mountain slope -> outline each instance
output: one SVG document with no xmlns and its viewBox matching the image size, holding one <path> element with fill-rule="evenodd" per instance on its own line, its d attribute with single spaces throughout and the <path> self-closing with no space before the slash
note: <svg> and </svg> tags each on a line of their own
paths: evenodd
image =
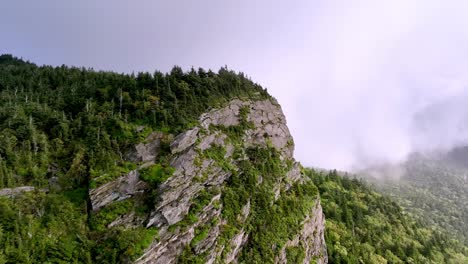
<svg viewBox="0 0 468 264">
<path fill-rule="evenodd" d="M 65 67 L 37 66 L 4 54 L 0 59 L 0 257 L 0 263 L 76 262 L 81 263 L 227 263 L 291 263 L 328 262 L 324 241 L 324 220 L 316 187 L 293 158 L 294 145 L 280 107 L 262 88 L 239 74 L 223 69 L 217 73 L 201 70 L 185 73 L 176 67 L 169 74 L 155 73 L 140 73 L 136 76 Z"/>
<path fill-rule="evenodd" d="M 463 147 L 447 153 L 429 154 L 412 154 L 404 164 L 393 165 L 399 169 L 386 169 L 386 171 L 400 171 L 398 179 L 393 177 L 380 168 L 374 168 L 371 172 L 367 171 L 367 175 L 376 175 L 377 171 L 380 175 L 380 179 L 369 178 L 382 192 L 389 195 L 395 199 L 406 211 L 410 212 L 421 221 L 435 228 L 438 228 L 463 242 L 467 245 L 468 232 L 468 228 L 466 224 L 468 221 L 468 182 L 466 179 L 468 172 L 464 163 L 464 156 Z"/>
<path fill-rule="evenodd" d="M 329 258 L 331 263 L 466 263 L 468 259 L 468 248 L 445 233 L 436 230 L 425 224 L 414 220 L 413 216 L 404 213 L 400 206 L 389 197 L 379 193 L 369 185 L 360 180 L 339 176 L 336 172 L 324 173 L 318 173 L 310 171 L 315 184 L 318 186 L 325 215 L 327 219 L 326 226 L 326 240 Z"/>
</svg>

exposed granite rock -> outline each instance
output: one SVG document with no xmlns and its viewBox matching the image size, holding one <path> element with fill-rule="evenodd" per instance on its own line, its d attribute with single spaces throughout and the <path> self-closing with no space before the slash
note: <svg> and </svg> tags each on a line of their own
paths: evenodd
<svg viewBox="0 0 468 264">
<path fill-rule="evenodd" d="M 184 249 L 192 240 L 195 236 L 195 229 L 200 226 L 205 225 L 210 221 L 219 217 L 221 213 L 221 209 L 217 208 L 212 204 L 216 201 L 219 201 L 220 195 L 213 197 L 211 201 L 207 206 L 203 208 L 202 212 L 198 214 L 198 221 L 194 224 L 186 228 L 178 227 L 175 231 L 171 232 L 165 227 L 159 232 L 160 239 L 152 243 L 149 248 L 135 263 L 167 264 L 173 263 L 177 263 L 177 259 Z M 212 243 L 208 242 L 204 243 L 206 251 L 209 246 L 214 247 L 214 240 L 219 236 L 219 226 L 212 230 L 211 237 Z"/>
<path fill-rule="evenodd" d="M 281 187 L 281 189 L 285 191 L 289 190 L 294 183 L 298 182 L 303 183 L 308 180 L 310 180 L 308 178 L 303 176 L 301 170 L 302 169 L 301 165 L 297 162 L 293 163 L 292 167 L 286 174 L 285 181 Z"/>
<path fill-rule="evenodd" d="M 220 225 L 218 224 L 211 228 L 206 238 L 198 243 L 194 248 L 194 252 L 199 255 L 211 249 L 213 249 L 217 239 L 220 233 Z"/>
<path fill-rule="evenodd" d="M 213 144 L 218 145 L 223 145 L 225 140 L 227 136 L 224 134 L 223 134 L 216 131 L 213 133 L 211 133 L 206 136 L 207 137 L 202 137 L 202 139 L 198 145 L 198 149 L 202 150 L 203 151 L 211 147 Z"/>
<path fill-rule="evenodd" d="M 139 193 L 142 193 L 147 187 L 146 183 L 140 180 L 139 179 L 139 175 L 137 170 L 131 172 L 124 176 L 122 176 L 115 180 L 105 184 L 95 189 L 90 190 L 90 198 L 93 210 L 97 210 L 106 205 L 114 201 L 119 201 L 127 199 Z"/>
<path fill-rule="evenodd" d="M 217 126 L 221 125 L 226 127 L 230 126 L 234 126 L 239 124 L 240 118 L 239 112 L 240 108 L 247 104 L 246 102 L 237 99 L 231 101 L 229 105 L 225 107 L 220 109 L 216 109 L 207 113 L 201 115 L 200 120 L 201 127 L 205 129 L 209 129 L 210 125 L 214 125 Z"/>
<path fill-rule="evenodd" d="M 171 162 L 171 166 L 176 169 L 173 176 L 159 187 L 159 198 L 154 211 L 152 212 L 147 226 L 155 226 L 159 227 L 165 224 L 171 225 L 176 223 L 183 219 L 188 212 L 192 201 L 205 186 L 216 186 L 221 184 L 231 175 L 215 165 L 213 161 L 208 159 L 204 160 L 201 165 L 194 164 L 195 158 L 199 156 L 192 145 L 189 149 L 174 158 Z"/>
<path fill-rule="evenodd" d="M 190 243 L 194 236 L 194 228 L 190 228 L 189 230 L 183 233 L 179 234 L 174 234 L 166 233 L 166 236 L 162 236 L 161 240 L 155 242 L 150 246 L 151 250 L 147 251 L 143 256 L 137 259 L 135 263 L 167 264 L 175 263 L 177 262 L 177 258 L 182 252 L 185 246 Z"/>
<path fill-rule="evenodd" d="M 226 141 L 226 135 L 217 130 L 210 130 L 211 126 L 222 126 L 226 127 L 240 125 L 241 118 L 240 109 L 248 107 L 247 122 L 251 122 L 253 128 L 246 131 L 243 139 L 246 145 L 257 145 L 264 146 L 270 144 L 279 150 L 283 160 L 293 160 L 294 145 L 283 114 L 279 106 L 268 100 L 264 101 L 246 102 L 234 99 L 227 107 L 214 110 L 202 115 L 200 119 L 200 127 L 196 127 L 177 136 L 171 145 L 171 152 L 176 154 L 170 163 L 176 170 L 173 176 L 159 187 L 159 199 L 149 219 L 147 226 L 155 226 L 162 229 L 160 241 L 148 249 L 143 257 L 139 259 L 138 263 L 175 263 L 178 256 L 194 236 L 193 228 L 201 224 L 204 220 L 199 221 L 184 232 L 168 232 L 168 226 L 176 224 L 188 214 L 192 202 L 197 196 L 199 192 L 208 186 L 222 186 L 231 174 L 216 166 L 214 161 L 200 156 L 202 152 L 213 146 L 220 145 L 226 149 L 225 159 L 229 161 L 235 148 Z M 219 234 L 220 224 L 211 228 L 206 238 L 198 243 L 194 249 L 197 254 L 208 253 L 206 263 L 218 262 L 224 247 L 217 247 L 217 238 Z M 301 169 L 298 163 L 293 162 L 293 165 L 285 177 L 286 181 L 279 181 L 275 186 L 276 198 L 279 198 L 281 191 L 287 190 L 295 181 L 302 181 Z M 242 230 L 231 239 L 229 252 L 223 262 L 235 262 L 238 255 L 250 235 Z M 242 212 L 238 217 L 239 221 L 244 222 L 250 214 L 250 201 L 242 207 Z M 310 228 L 306 218 L 301 238 L 298 234 L 298 239 L 311 239 L 311 235 L 307 232 Z M 317 256 L 315 251 L 310 251 L 306 257 Z"/>
<path fill-rule="evenodd" d="M 239 216 L 239 221 L 241 222 L 245 222 L 245 221 L 248 217 L 250 213 L 250 211 L 251 205 L 250 198 L 247 203 L 248 204 L 246 204 L 242 207 L 241 214 Z"/>
<path fill-rule="evenodd" d="M 307 179 L 302 175 L 301 170 L 301 166 L 298 162 L 294 162 L 291 169 L 286 173 L 285 181 L 279 182 L 273 187 L 273 191 L 275 199 L 275 201 L 279 199 L 282 191 L 286 191 L 290 189 L 292 185 L 296 182 L 299 182 L 304 183 Z"/>
<path fill-rule="evenodd" d="M 145 219 L 141 217 L 136 215 L 136 213 L 132 211 L 127 214 L 123 215 L 122 215 L 106 226 L 110 228 L 117 226 L 124 226 L 127 228 L 131 228 L 140 226 L 144 223 Z"/>
<path fill-rule="evenodd" d="M 247 121 L 252 122 L 255 128 L 247 132 L 245 137 L 246 141 L 251 144 L 264 145 L 267 143 L 267 139 L 279 150 L 283 151 L 285 153 L 285 157 L 292 158 L 294 150 L 294 144 L 288 128 L 286 124 L 286 119 L 279 105 L 269 100 L 249 102 L 238 100 L 233 100 L 228 106 L 221 109 L 217 109 L 202 115 L 200 119 L 201 128 L 209 129 L 210 125 L 230 127 L 240 124 L 240 109 L 247 106 L 249 110 Z"/>
<path fill-rule="evenodd" d="M 171 144 L 171 150 L 172 154 L 178 153 L 186 149 L 194 144 L 197 138 L 197 135 L 199 131 L 199 127 L 196 127 L 183 133 L 177 136 Z"/>
<path fill-rule="evenodd" d="M 162 199 L 166 198 L 167 199 L 162 201 L 158 206 L 155 211 L 153 211 L 147 226 L 155 225 L 159 227 L 162 224 L 172 225 L 178 222 L 183 219 L 188 212 L 190 207 L 192 198 L 203 188 L 200 184 L 189 184 L 189 181 L 188 184 L 184 184 L 184 188 L 177 188 L 177 192 L 164 192 L 165 197 L 162 197 Z"/>
<path fill-rule="evenodd" d="M 279 264 L 283 264 L 287 263 L 286 248 L 289 247 L 302 247 L 305 253 L 305 257 L 302 263 L 305 264 L 311 263 L 314 258 L 317 260 L 316 264 L 321 264 L 328 263 L 328 259 L 326 246 L 324 237 L 325 221 L 319 197 L 317 198 L 315 207 L 307 218 L 303 222 L 303 227 L 300 233 L 292 240 L 288 241 L 282 249 L 279 256 L 275 262 Z"/>
<path fill-rule="evenodd" d="M 250 106 L 250 110 L 247 121 L 253 122 L 255 128 L 247 133 L 247 139 L 251 144 L 266 145 L 268 139 L 273 146 L 284 153 L 286 158 L 293 158 L 294 144 L 288 128 L 286 124 L 286 119 L 280 107 L 269 100 L 253 102 Z"/>
<path fill-rule="evenodd" d="M 30 192 L 35 190 L 36 188 L 32 186 L 22 186 L 20 187 L 12 188 L 8 188 L 0 189 L 0 197 L 8 197 L 10 198 L 15 197 L 25 192 Z"/>
<path fill-rule="evenodd" d="M 161 141 L 164 135 L 160 132 L 153 132 L 146 138 L 144 143 L 140 143 L 135 146 L 133 150 L 126 154 L 126 158 L 131 161 L 136 162 L 149 162 L 154 161 L 159 153 L 161 145 Z"/>
<path fill-rule="evenodd" d="M 226 258 L 226 263 L 230 263 L 236 260 L 236 258 L 238 255 L 242 247 L 247 241 L 248 237 L 248 233 L 247 235 L 244 230 L 241 230 L 238 234 L 234 236 L 234 237 L 231 241 L 231 250 Z"/>
</svg>

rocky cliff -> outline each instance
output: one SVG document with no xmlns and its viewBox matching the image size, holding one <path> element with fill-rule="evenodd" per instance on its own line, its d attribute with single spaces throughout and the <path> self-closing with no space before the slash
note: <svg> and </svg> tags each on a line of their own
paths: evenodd
<svg viewBox="0 0 468 264">
<path fill-rule="evenodd" d="M 106 214 L 116 218 L 107 222 L 106 227 L 139 228 L 145 227 L 152 235 L 135 263 L 328 263 L 324 236 L 324 219 L 317 190 L 308 177 L 301 173 L 302 166 L 293 159 L 294 144 L 280 106 L 272 100 L 256 101 L 233 100 L 225 107 L 212 110 L 200 116 L 199 125 L 174 137 L 158 132 L 150 134 L 145 141 L 135 146 L 134 150 L 126 155 L 127 159 L 139 163 L 138 168 L 119 178 L 90 190 L 90 196 L 93 214 L 97 216 L 125 205 L 125 212 Z"/>
</svg>

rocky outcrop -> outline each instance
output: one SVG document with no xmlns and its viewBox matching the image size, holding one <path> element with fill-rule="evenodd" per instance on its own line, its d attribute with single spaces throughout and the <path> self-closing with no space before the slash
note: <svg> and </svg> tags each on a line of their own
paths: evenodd
<svg viewBox="0 0 468 264">
<path fill-rule="evenodd" d="M 8 188 L 0 189 L 0 197 L 8 197 L 10 198 L 15 197 L 21 194 L 26 192 L 30 192 L 36 190 L 36 188 L 32 186 L 23 186 L 19 187 L 13 188 Z"/>
<path fill-rule="evenodd" d="M 160 239 L 154 242 L 150 246 L 143 256 L 141 256 L 135 263 L 153 263 L 157 264 L 176 263 L 179 256 L 187 245 L 192 241 L 195 236 L 195 229 L 206 224 L 210 221 L 219 217 L 221 213 L 221 208 L 218 208 L 213 204 L 220 200 L 220 195 L 213 197 L 210 203 L 206 206 L 203 209 L 198 215 L 198 221 L 194 224 L 188 227 L 177 227 L 176 230 L 170 231 L 167 226 L 161 229 L 160 234 Z M 199 254 L 206 252 L 208 248 L 212 247 L 219 234 L 219 225 L 212 229 L 212 234 L 205 239 L 202 244 L 197 244 Z"/>
<path fill-rule="evenodd" d="M 310 261 L 314 260 L 314 263 L 321 264 L 328 263 L 327 251 L 324 237 L 325 221 L 319 198 L 317 199 L 314 208 L 308 217 L 303 222 L 303 227 L 300 233 L 292 240 L 288 241 L 282 249 L 279 256 L 275 262 L 279 264 L 284 264 L 288 263 L 287 258 L 286 248 L 291 247 L 300 247 L 305 252 L 305 256 L 302 262 L 304 264 L 313 263 Z"/>
<path fill-rule="evenodd" d="M 220 109 L 216 109 L 207 113 L 201 115 L 200 120 L 200 126 L 204 129 L 208 130 L 211 125 L 219 126 L 219 125 L 227 127 L 234 126 L 238 125 L 240 121 L 239 116 L 240 108 L 248 103 L 240 100 L 232 100 L 228 106 Z"/>
<path fill-rule="evenodd" d="M 268 141 L 284 154 L 285 158 L 293 159 L 294 144 L 289 130 L 287 126 L 285 117 L 279 105 L 275 104 L 268 100 L 264 101 L 260 101 L 250 105 L 250 111 L 247 120 L 253 122 L 255 129 L 248 131 L 246 136 L 247 142 L 251 143 L 251 144 L 266 145 Z"/>
<path fill-rule="evenodd" d="M 228 136 L 218 131 L 211 131 L 209 126 L 218 126 L 229 127 L 239 125 L 241 120 L 240 112 L 243 107 L 249 109 L 245 121 L 253 123 L 253 128 L 246 131 L 244 140 L 247 145 L 266 145 L 268 140 L 284 154 L 285 158 L 292 158 L 293 147 L 292 138 L 286 125 L 285 117 L 279 107 L 268 100 L 264 101 L 248 102 L 234 100 L 226 107 L 218 110 L 214 110 L 201 116 L 200 121 L 200 127 L 196 127 L 177 136 L 171 145 L 171 153 L 176 154 L 170 164 L 176 169 L 174 175 L 160 187 L 160 201 L 151 215 L 148 225 L 160 227 L 165 224 L 172 225 L 183 219 L 188 212 L 192 200 L 203 187 L 220 185 L 231 175 L 214 164 L 213 160 L 203 159 L 201 164 L 195 164 L 195 159 L 201 159 L 199 152 L 205 150 L 214 145 L 226 147 L 227 152 L 224 158 L 228 160 L 232 153 L 233 147 L 224 141 Z M 199 181 L 202 177 L 205 181 Z M 202 129 L 203 134 L 199 135 Z M 198 139 L 199 143 L 195 144 Z"/>
<path fill-rule="evenodd" d="M 201 116 L 200 121 L 201 127 L 205 129 L 209 129 L 210 125 L 227 127 L 239 125 L 241 117 L 241 109 L 245 107 L 248 112 L 246 122 L 252 122 L 254 129 L 246 131 L 245 142 L 254 145 L 266 145 L 268 141 L 279 150 L 283 152 L 287 158 L 293 158 L 294 144 L 288 128 L 286 124 L 286 119 L 279 105 L 275 102 L 269 100 L 249 102 L 238 100 L 233 100 L 228 106 L 218 110 L 214 110 Z"/>
<path fill-rule="evenodd" d="M 170 165 L 176 169 L 173 176 L 159 187 L 159 198 L 155 209 L 152 213 L 148 222 L 148 226 L 153 226 L 160 227 L 163 225 L 171 225 L 176 223 L 183 219 L 188 212 L 193 200 L 201 190 L 208 186 L 216 186 L 225 181 L 231 174 L 224 171 L 219 167 L 215 165 L 213 160 L 205 159 L 199 164 L 195 164 L 195 160 L 200 158 L 193 145 L 190 149 L 186 149 L 184 153 L 173 158 Z"/>
<path fill-rule="evenodd" d="M 130 151 L 126 154 L 126 158 L 131 161 L 136 162 L 150 162 L 154 161 L 158 154 L 160 150 L 162 138 L 163 139 L 165 135 L 161 132 L 152 132 L 145 140 L 145 142 L 137 144 L 134 149 Z"/>
<path fill-rule="evenodd" d="M 199 127 L 194 127 L 196 128 L 187 131 L 177 136 L 174 140 L 170 145 L 172 154 L 178 153 L 186 149 L 194 144 L 197 138 L 197 135 L 199 131 Z"/>
<path fill-rule="evenodd" d="M 279 153 L 282 166 L 288 170 L 282 175 L 275 175 L 276 179 L 273 188 L 275 199 L 280 199 L 282 193 L 290 189 L 295 182 L 304 182 L 300 164 L 293 160 L 294 145 L 283 114 L 278 104 L 270 100 L 258 101 L 249 101 L 233 100 L 225 108 L 215 109 L 200 116 L 199 125 L 176 136 L 170 145 L 169 163 L 174 170 L 173 175 L 150 192 L 155 195 L 154 205 L 143 225 L 159 229 L 159 238 L 154 240 L 141 257 L 135 263 L 177 263 L 181 255 L 187 254 L 186 249 L 190 249 L 189 254 L 198 257 L 207 263 L 235 263 L 251 235 L 246 228 L 240 228 L 227 237 L 220 238 L 228 224 L 221 214 L 223 208 L 222 195 L 227 183 L 233 175 L 242 174 L 238 162 L 245 158 L 242 150 L 252 147 L 273 148 Z M 114 202 L 132 198 L 148 191 L 148 185 L 139 179 L 138 169 L 111 182 L 105 184 L 91 191 L 90 196 L 93 210 L 98 210 Z M 326 253 L 323 249 L 323 216 L 319 202 L 303 222 L 303 230 L 285 246 L 293 246 L 300 243 L 305 243 L 306 260 L 310 260 L 314 257 L 320 259 L 321 263 L 326 263 Z M 141 161 L 151 164 L 157 156 L 161 144 L 159 135 L 138 145 L 131 156 L 133 161 Z M 241 205 L 240 211 L 236 218 L 238 223 L 245 224 L 252 215 L 252 206 L 250 198 L 245 204 Z M 108 227 L 120 225 L 128 225 L 133 222 L 134 212 L 114 220 Z M 285 263 L 286 255 L 284 247 L 276 259 L 278 263 Z M 265 175 L 258 175 L 257 184 L 262 184 Z"/>
<path fill-rule="evenodd" d="M 129 198 L 139 193 L 142 193 L 147 187 L 146 183 L 140 180 L 138 176 L 139 174 L 137 170 L 129 172 L 128 174 L 108 183 L 105 184 L 95 189 L 91 189 L 89 194 L 93 210 L 97 210 L 115 201 L 121 201 Z"/>
<path fill-rule="evenodd" d="M 226 258 L 226 263 L 230 263 L 235 261 L 242 247 L 246 242 L 248 238 L 249 234 L 246 234 L 244 230 L 242 230 L 237 234 L 235 235 L 230 244 L 231 251 L 228 254 Z"/>
</svg>

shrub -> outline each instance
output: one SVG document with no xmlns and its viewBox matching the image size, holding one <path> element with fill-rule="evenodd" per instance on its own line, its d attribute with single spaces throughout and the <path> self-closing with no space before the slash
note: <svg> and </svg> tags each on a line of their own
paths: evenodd
<svg viewBox="0 0 468 264">
<path fill-rule="evenodd" d="M 163 182 L 170 178 L 173 174 L 175 170 L 174 168 L 167 166 L 163 166 L 160 164 L 156 164 L 144 169 L 140 171 L 140 179 L 148 183 L 152 186 L 155 187 L 159 185 Z"/>
</svg>

